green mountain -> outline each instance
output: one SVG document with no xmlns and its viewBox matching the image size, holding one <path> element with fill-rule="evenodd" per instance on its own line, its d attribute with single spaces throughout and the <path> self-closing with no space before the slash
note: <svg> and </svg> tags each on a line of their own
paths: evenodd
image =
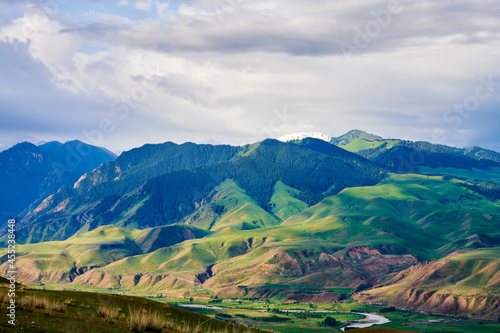
<svg viewBox="0 0 500 333">
<path fill-rule="evenodd" d="M 425 167 L 433 169 L 445 168 L 468 169 L 487 169 L 495 167 L 500 167 L 500 153 L 476 147 L 463 149 L 425 142 L 414 142 L 405 140 L 391 139 L 387 140 L 375 135 L 369 134 L 360 130 L 355 130 L 332 140 L 332 143 L 349 151 L 354 152 L 374 162 L 378 165 L 386 168 L 394 172 L 403 173 L 414 173 Z"/>
<path fill-rule="evenodd" d="M 64 241 L 46 242 L 39 244 L 28 244 L 23 246 L 16 264 L 21 268 L 18 278 L 25 281 L 39 282 L 40 281 L 57 283 L 73 281 L 75 277 L 95 268 L 102 267 L 124 258 L 156 251 L 157 249 L 175 245 L 189 239 L 201 238 L 209 234 L 209 232 L 182 225 L 166 226 L 141 230 L 122 228 L 111 226 L 103 226 L 79 236 L 74 236 Z M 5 254 L 0 260 L 4 264 L 8 258 Z"/>
<path fill-rule="evenodd" d="M 63 240 L 77 233 L 91 230 L 101 225 L 114 224 L 120 226 L 137 228 L 152 227 L 177 223 L 196 212 L 205 219 L 194 224 L 205 225 L 208 210 L 215 208 L 217 214 L 227 214 L 218 218 L 221 227 L 225 224 L 243 228 L 278 224 L 281 219 L 273 214 L 271 201 L 276 183 L 280 181 L 297 191 L 297 199 L 309 205 L 317 203 L 327 195 L 337 193 L 346 187 L 375 184 L 387 176 L 385 171 L 367 160 L 320 140 L 308 139 L 301 144 L 285 143 L 274 140 L 266 140 L 251 149 L 222 146 L 212 146 L 188 144 L 183 145 L 167 144 L 156 147 L 145 147 L 146 153 L 142 154 L 138 151 L 122 154 L 116 161 L 105 164 L 91 173 L 83 176 L 73 189 L 63 188 L 48 198 L 24 217 L 20 224 L 19 241 L 29 243 L 52 240 Z M 161 167 L 156 162 L 159 153 L 151 154 L 151 150 L 166 149 L 170 154 Z M 238 216 L 251 216 L 245 221 L 235 221 L 227 211 L 241 209 L 243 201 L 245 206 Z M 235 186 L 226 189 L 227 183 L 221 184 L 228 179 L 232 179 Z M 217 204 L 221 196 L 225 198 L 221 204 Z M 146 156 L 151 156 L 150 162 L 146 163 Z M 208 208 L 206 202 L 212 202 Z"/>
<path fill-rule="evenodd" d="M 186 218 L 184 223 L 208 230 L 220 230 L 230 227 L 244 230 L 276 225 L 282 223 L 276 216 L 260 207 L 255 200 L 246 194 L 244 190 L 237 185 L 233 180 L 228 179 L 223 182 L 214 189 L 205 200 L 206 203 Z"/>
<path fill-rule="evenodd" d="M 219 162 L 229 160 L 243 149 L 240 147 L 235 147 L 227 145 L 199 145 L 192 143 L 187 143 L 180 145 L 171 142 L 167 142 L 162 144 L 147 144 L 141 147 L 124 152 L 112 163 L 107 163 L 87 174 L 75 184 L 75 188 L 80 193 L 88 191 L 107 191 L 102 188 L 112 181 L 114 187 L 121 191 L 136 188 L 152 178 L 168 173 L 180 170 L 186 170 L 198 167 L 215 164 Z M 96 189 L 92 188 L 97 184 L 102 185 Z"/>
<path fill-rule="evenodd" d="M 334 138 L 330 141 L 335 145 L 340 146 L 345 149 L 352 152 L 358 152 L 364 150 L 375 148 L 379 146 L 389 140 L 384 140 L 382 137 L 375 135 L 359 130 L 352 130 L 345 134 L 336 138 Z"/>
<path fill-rule="evenodd" d="M 283 221 L 294 215 L 303 211 L 309 207 L 308 204 L 298 199 L 301 195 L 301 192 L 286 185 L 283 182 L 279 181 L 275 184 L 273 194 L 270 200 L 269 205 L 273 214 Z"/>
<path fill-rule="evenodd" d="M 500 199 L 500 153 L 478 147 L 463 149 L 434 144 L 426 142 L 414 142 L 394 139 L 386 140 L 377 136 L 356 130 L 335 139 L 331 142 L 343 148 L 356 153 L 393 172 L 402 173 L 418 173 L 430 175 L 443 175 L 461 179 L 470 182 L 469 188 L 482 195 L 495 200 Z"/>
</svg>

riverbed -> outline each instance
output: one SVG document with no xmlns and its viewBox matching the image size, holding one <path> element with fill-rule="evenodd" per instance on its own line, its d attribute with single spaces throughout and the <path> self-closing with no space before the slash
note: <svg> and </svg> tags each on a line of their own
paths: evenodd
<svg viewBox="0 0 500 333">
<path fill-rule="evenodd" d="M 367 313 L 358 313 L 365 316 L 365 318 L 363 319 L 357 320 L 349 325 L 340 330 L 345 331 L 345 328 L 365 328 L 377 325 L 388 323 L 390 322 L 390 320 L 380 315 Z"/>
<path fill-rule="evenodd" d="M 366 317 L 355 321 L 340 330 L 345 331 L 345 328 L 365 328 L 377 325 L 385 324 L 391 321 L 385 317 L 381 315 L 368 313 L 364 313 L 354 312 L 357 314 L 363 315 Z M 200 304 L 178 304 L 178 306 L 189 308 L 195 308 L 206 309 L 221 310 L 230 309 L 221 307 L 204 305 Z M 344 312 L 318 311 L 292 310 L 280 310 L 283 312 L 288 312 L 303 313 L 307 312 L 318 313 L 346 313 Z M 260 311 L 267 311 L 265 310 L 257 310 Z"/>
</svg>

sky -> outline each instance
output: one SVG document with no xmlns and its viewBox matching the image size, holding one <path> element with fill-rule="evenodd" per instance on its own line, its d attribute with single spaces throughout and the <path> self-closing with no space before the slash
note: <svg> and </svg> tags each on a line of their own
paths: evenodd
<svg viewBox="0 0 500 333">
<path fill-rule="evenodd" d="M 297 132 L 321 132 L 331 136 L 339 136 L 352 129 L 360 129 L 383 137 L 425 141 L 460 147 L 479 146 L 500 151 L 500 3 L 496 0 L 313 0 L 116 0 L 112 1 L 90 0 L 0 0 L 0 151 L 20 142 L 65 141 L 77 139 L 118 152 L 145 144 L 169 141 L 240 145 Z"/>
</svg>

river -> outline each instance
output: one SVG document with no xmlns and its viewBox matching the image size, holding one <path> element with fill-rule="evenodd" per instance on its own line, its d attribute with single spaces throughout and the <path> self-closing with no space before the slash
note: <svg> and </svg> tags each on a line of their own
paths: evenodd
<svg viewBox="0 0 500 333">
<path fill-rule="evenodd" d="M 340 330 L 344 331 L 346 327 L 347 328 L 365 328 L 390 322 L 390 320 L 380 315 L 368 313 L 364 313 L 354 312 L 357 314 L 364 315 L 365 318 L 357 320 L 345 327 Z M 223 310 L 227 308 L 214 306 L 210 306 L 199 304 L 177 304 L 180 306 L 190 308 L 197 308 L 206 309 Z M 281 310 L 284 312 L 308 312 L 321 313 L 325 312 L 332 313 L 331 311 L 316 311 L 294 310 Z M 265 310 L 256 310 L 259 311 L 267 311 Z M 342 312 L 336 312 L 339 313 L 344 313 Z"/>
<path fill-rule="evenodd" d="M 373 314 L 367 313 L 358 313 L 365 316 L 365 318 L 363 319 L 357 320 L 349 325 L 340 330 L 345 331 L 345 328 L 365 328 L 370 327 L 376 325 L 384 324 L 390 322 L 390 320 L 380 315 Z"/>
</svg>

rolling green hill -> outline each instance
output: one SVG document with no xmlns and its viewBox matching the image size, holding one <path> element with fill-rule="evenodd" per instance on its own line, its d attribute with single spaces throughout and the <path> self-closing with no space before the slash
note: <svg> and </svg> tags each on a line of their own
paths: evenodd
<svg viewBox="0 0 500 333">
<path fill-rule="evenodd" d="M 45 242 L 40 244 L 29 244 L 18 246 L 16 264 L 22 268 L 17 277 L 23 281 L 52 283 L 71 282 L 76 277 L 92 269 L 105 266 L 123 258 L 151 252 L 155 250 L 180 243 L 187 239 L 207 236 L 208 232 L 192 227 L 181 225 L 171 225 L 162 227 L 140 230 L 121 228 L 114 226 L 104 226 L 78 236 L 74 236 L 64 241 Z M 8 270 L 6 250 L 0 252 L 2 256 L 0 260 L 2 269 Z"/>
<path fill-rule="evenodd" d="M 262 208 L 250 197 L 232 180 L 228 179 L 223 182 L 214 189 L 209 195 L 206 200 L 207 203 L 203 205 L 192 214 L 186 218 L 186 223 L 207 230 L 220 230 L 230 227 L 245 230 L 280 224 L 282 222 L 272 214 L 266 211 Z"/>
<path fill-rule="evenodd" d="M 301 195 L 301 192 L 286 185 L 283 182 L 279 181 L 275 185 L 273 194 L 270 200 L 269 205 L 273 214 L 283 221 L 296 214 L 299 213 L 308 208 L 308 204 L 298 199 Z"/>
</svg>

